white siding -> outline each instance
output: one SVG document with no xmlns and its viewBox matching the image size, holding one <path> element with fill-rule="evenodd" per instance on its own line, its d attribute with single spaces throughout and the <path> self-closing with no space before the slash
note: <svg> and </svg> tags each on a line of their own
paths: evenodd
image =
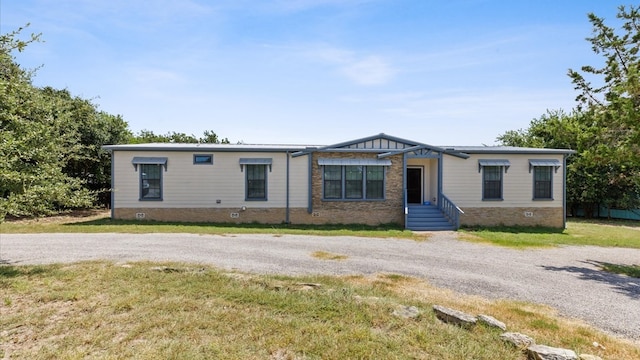
<svg viewBox="0 0 640 360">
<path fill-rule="evenodd" d="M 193 155 L 197 152 L 159 151 L 148 152 L 140 151 L 114 151 L 114 183 L 115 207 L 121 208 L 134 207 L 167 208 L 225 208 L 246 206 L 255 208 L 286 207 L 286 187 L 287 161 L 285 153 L 249 152 L 214 152 L 213 165 L 193 165 Z M 131 162 L 134 156 L 141 157 L 168 157 L 167 170 L 162 172 L 163 201 L 139 201 L 139 172 L 135 170 Z M 239 158 L 272 158 L 272 171 L 267 170 L 267 201 L 245 201 L 245 172 L 241 172 Z M 307 157 L 290 158 L 290 207 L 307 207 L 308 186 Z"/>
<path fill-rule="evenodd" d="M 552 186 L 553 200 L 533 200 L 533 172 L 529 173 L 529 159 L 558 159 L 562 165 L 563 155 L 498 154 L 473 154 L 467 160 L 445 155 L 443 165 L 443 193 L 457 205 L 463 208 L 468 207 L 562 207 L 563 187 L 563 169 L 559 168 L 557 172 L 553 172 L 553 182 Z M 482 173 L 478 171 L 478 159 L 508 159 L 511 164 L 506 174 L 503 172 L 503 201 L 482 201 Z"/>
</svg>

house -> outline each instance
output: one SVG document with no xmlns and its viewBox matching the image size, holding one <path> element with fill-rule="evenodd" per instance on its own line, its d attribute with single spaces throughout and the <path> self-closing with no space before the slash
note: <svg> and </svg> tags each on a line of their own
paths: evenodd
<svg viewBox="0 0 640 360">
<path fill-rule="evenodd" d="M 566 159 L 573 150 L 485 146 L 439 147 L 382 134 L 326 146 L 222 144 L 138 144 L 105 146 L 112 154 L 112 218 L 199 222 L 323 224 L 327 223 L 376 224 L 397 223 L 413 230 L 438 230 L 455 229 L 462 225 L 475 226 L 510 225 L 564 227 L 566 210 L 565 197 Z"/>
</svg>

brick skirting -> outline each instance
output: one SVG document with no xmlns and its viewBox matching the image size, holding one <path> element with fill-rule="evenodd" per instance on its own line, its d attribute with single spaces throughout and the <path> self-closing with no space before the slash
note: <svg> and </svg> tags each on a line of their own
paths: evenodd
<svg viewBox="0 0 640 360">
<path fill-rule="evenodd" d="M 528 208 L 524 207 L 510 208 L 487 207 L 483 208 L 463 208 L 464 214 L 460 217 L 461 225 L 466 226 L 497 226 L 501 225 L 508 226 L 540 226 L 561 228 L 564 227 L 563 211 L 562 207 L 538 208 Z"/>
<path fill-rule="evenodd" d="M 172 222 L 199 222 L 222 223 L 248 223 L 281 224 L 286 222 L 286 210 L 282 208 L 248 208 L 244 210 L 236 208 L 119 208 L 114 210 L 114 219 L 132 219 Z M 291 224 L 360 224 L 375 225 L 391 223 L 403 224 L 404 216 L 401 209 L 391 213 L 385 206 L 377 209 L 370 203 L 362 203 L 362 209 L 358 209 L 358 204 L 354 204 L 351 209 L 346 210 L 336 209 L 321 209 L 309 214 L 306 208 L 291 208 L 289 214 L 289 219 Z"/>
</svg>

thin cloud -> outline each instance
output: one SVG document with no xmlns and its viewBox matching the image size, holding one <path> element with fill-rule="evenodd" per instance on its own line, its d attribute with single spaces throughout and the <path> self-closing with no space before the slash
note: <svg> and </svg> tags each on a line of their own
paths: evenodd
<svg viewBox="0 0 640 360">
<path fill-rule="evenodd" d="M 275 0 L 271 1 L 267 1 L 262 5 L 275 11 L 291 13 L 310 10 L 321 7 L 339 7 L 343 8 L 357 6 L 367 3 L 373 2 L 378 0 Z"/>
<path fill-rule="evenodd" d="M 336 71 L 346 78 L 359 85 L 369 86 L 386 84 L 393 80 L 397 71 L 390 63 L 381 56 L 377 55 L 362 55 L 352 51 L 331 47 L 321 47 L 307 52 L 307 56 L 326 63 L 335 67 Z"/>
<path fill-rule="evenodd" d="M 391 66 L 378 56 L 368 56 L 343 67 L 342 72 L 351 80 L 361 85 L 379 85 L 387 83 L 392 80 L 396 72 Z"/>
</svg>

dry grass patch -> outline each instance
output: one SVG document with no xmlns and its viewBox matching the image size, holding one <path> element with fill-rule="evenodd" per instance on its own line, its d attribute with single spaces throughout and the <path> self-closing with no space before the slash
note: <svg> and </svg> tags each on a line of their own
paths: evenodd
<svg viewBox="0 0 640 360">
<path fill-rule="evenodd" d="M 506 323 L 509 331 L 521 332 L 536 339 L 537 343 L 572 349 L 578 353 L 587 353 L 597 355 L 605 359 L 640 359 L 640 344 L 611 336 L 596 329 L 580 320 L 567 318 L 559 316 L 556 310 L 548 306 L 518 301 L 504 300 L 490 300 L 478 296 L 462 295 L 451 290 L 434 287 L 425 282 L 418 279 L 406 277 L 394 277 L 391 281 L 388 275 L 360 279 L 359 283 L 366 283 L 377 284 L 397 293 L 402 297 L 416 301 L 427 301 L 453 308 L 472 314 L 484 314 L 492 316 Z M 594 342 L 600 345 L 594 347 Z"/>
<path fill-rule="evenodd" d="M 68 265 L 30 266 L 0 266 L 0 358 L 59 359 L 99 358 L 174 359 L 408 359 L 413 358 L 452 359 L 505 359 L 524 360 L 524 356 L 498 339 L 496 331 L 480 325 L 469 331 L 441 323 L 430 309 L 436 303 L 474 313 L 483 312 L 503 320 L 513 329 L 527 333 L 545 343 L 623 360 L 640 358 L 640 349 L 600 333 L 586 326 L 558 318 L 548 308 L 506 301 L 494 302 L 434 288 L 418 280 L 398 275 L 332 277 L 326 276 L 296 277 L 255 275 L 225 272 L 214 268 L 183 264 L 86 262 Z M 407 319 L 392 315 L 399 306 L 414 306 L 420 310 L 420 316 Z M 607 350 L 594 351 L 590 344 L 594 341 L 604 344 Z"/>
<path fill-rule="evenodd" d="M 316 251 L 311 254 L 312 257 L 323 260 L 337 260 L 335 261 L 345 260 L 349 257 L 345 255 L 338 254 L 322 251 Z"/>
</svg>

